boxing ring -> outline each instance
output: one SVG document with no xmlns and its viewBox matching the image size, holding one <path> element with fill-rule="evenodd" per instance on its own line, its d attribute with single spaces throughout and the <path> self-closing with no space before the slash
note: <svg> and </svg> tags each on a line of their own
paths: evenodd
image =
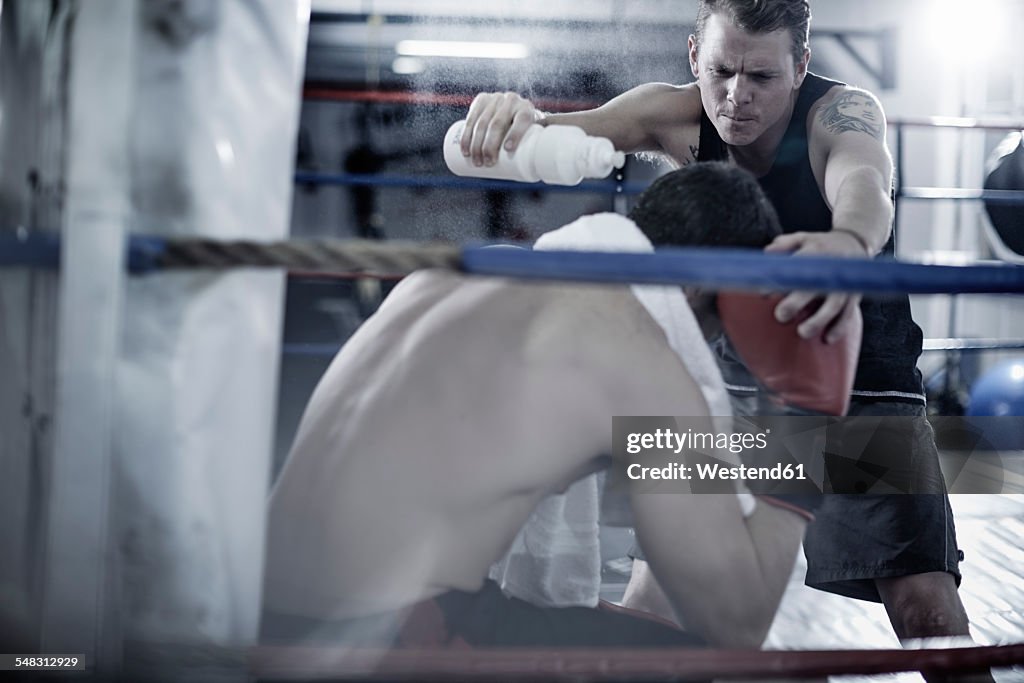
<svg viewBox="0 0 1024 683">
<path fill-rule="evenodd" d="M 396 279 L 419 268 L 450 268 L 470 274 L 542 280 L 606 283 L 699 284 L 706 287 L 934 294 L 985 293 L 1024 294 L 1024 267 L 993 263 L 953 266 L 874 260 L 803 257 L 715 250 L 712 258 L 707 249 L 663 249 L 653 254 L 611 254 L 600 252 L 539 252 L 471 246 L 327 239 L 272 242 L 130 235 L 125 241 L 123 264 L 130 277 L 145 278 L 161 272 L 255 268 L 285 269 L 300 277 L 378 278 Z M 507 680 L 585 679 L 590 680 L 700 680 L 712 675 L 720 678 L 868 674 L 902 671 L 953 672 L 1024 664 L 1024 644 L 916 650 L 744 651 L 709 650 L 676 652 L 567 650 L 491 651 L 356 651 L 326 648 L 258 647 L 252 650 L 197 653 L 188 647 L 167 646 L 184 662 L 244 662 L 262 680 L 482 680 L 497 677 Z M 0 236 L 0 267 L 71 268 L 81 256 L 75 243 L 64 244 L 56 235 L 11 234 Z M 527 189 L 521 184 L 499 182 L 345 176 L 317 178 L 298 173 L 294 181 L 349 185 L 410 186 L 473 189 Z M 945 339 L 928 341 L 931 350 L 1008 349 L 1024 347 L 1014 341 Z M 619 182 L 602 182 L 566 191 L 638 192 L 642 188 Z M 951 192 L 955 200 L 988 198 L 985 191 Z M 936 195 L 938 191 L 905 190 L 916 199 Z M 1023 193 L 1011 193 L 998 199 L 1020 201 Z"/>
<path fill-rule="evenodd" d="M 934 294 L 965 292 L 1024 294 L 1024 267 L 1000 264 L 943 266 L 861 259 L 801 258 L 766 254 L 700 249 L 664 249 L 652 254 L 553 252 L 347 240 L 229 241 L 132 236 L 125 243 L 125 265 L 132 277 L 145 278 L 164 271 L 271 268 L 330 273 L 343 278 L 394 277 L 425 267 L 456 269 L 473 275 L 604 283 L 698 283 L 704 286 L 785 289 L 800 287 L 834 291 L 912 292 Z M 743 651 L 712 650 L 689 651 L 568 650 L 380 651 L 337 648 L 262 646 L 249 650 L 220 650 L 212 654 L 170 644 L 164 648 L 182 662 L 196 662 L 196 666 L 242 661 L 262 680 L 350 679 L 355 680 L 542 680 L 554 679 L 617 680 L 702 680 L 711 675 L 721 678 L 790 676 L 795 678 L 850 674 L 865 675 L 899 671 L 954 672 L 1024 664 L 1024 644 L 913 650 Z M 75 256 L 54 237 L 25 236 L 0 239 L 0 266 L 63 267 Z"/>
<path fill-rule="evenodd" d="M 109 626 L 122 604 L 110 586 L 112 450 L 117 424 L 113 424 L 110 391 L 117 328 L 130 321 L 122 294 L 127 285 L 158 289 L 190 273 L 205 276 L 204 285 L 241 274 L 291 278 L 394 279 L 419 268 L 444 267 L 476 275 L 566 281 L 673 284 L 692 283 L 743 288 L 920 293 L 938 295 L 969 293 L 1024 294 L 1024 267 L 990 263 L 955 266 L 829 258 L 790 258 L 772 255 L 681 250 L 664 250 L 656 254 L 620 255 L 490 249 L 485 247 L 334 240 L 281 240 L 270 234 L 246 241 L 210 234 L 179 236 L 146 233 L 145 226 L 127 226 L 125 205 L 92 205 L 77 195 L 68 212 L 76 228 L 63 234 L 31 230 L 0 232 L 0 268 L 59 275 L 55 306 L 63 334 L 74 341 L 58 358 L 61 373 L 59 455 L 52 464 L 55 485 L 38 533 L 53 554 L 40 581 L 49 589 L 42 618 L 48 647 L 69 647 L 89 654 L 101 676 L 127 661 L 129 670 L 166 677 L 169 664 L 183 675 L 205 670 L 232 680 L 486 680 L 696 680 L 712 675 L 725 678 L 805 677 L 902 671 L 949 672 L 1024 665 L 1024 643 L 915 650 L 869 649 L 805 651 L 645 651 L 585 650 L 356 652 L 334 648 L 277 648 L 256 646 L 245 628 L 212 639 L 237 642 L 203 646 L 170 640 L 157 646 L 135 642 Z M 619 179 L 559 187 L 438 177 L 302 172 L 289 179 L 297 186 L 393 187 L 530 192 L 602 193 L 614 197 L 638 194 L 647 184 Z M 129 119 L 127 75 L 104 73 L 100 61 L 79 61 L 106 85 L 101 106 L 86 114 L 87 131 L 106 130 L 106 137 L 89 138 L 88 153 L 102 159 L 104 145 L 125 148 L 122 131 Z M 391 93 L 345 93 L 306 89 L 308 99 L 463 107 L 469 100 L 463 96 Z M 1023 201 L 1024 193 L 969 189 L 906 187 L 899 183 L 898 200 Z M 942 338 L 926 340 L 925 349 L 937 352 L 1024 349 L 1020 340 Z M 98 173 L 76 153 L 75 181 L 88 180 L 86 191 L 104 191 L 119 178 Z M 932 122 L 893 122 L 896 126 L 984 127 L 982 122 Z M 126 41 L 109 45 L 121 65 L 133 63 L 133 47 Z M 100 23 L 95 6 L 115 7 L 115 3 L 96 1 L 84 15 L 96 28 Z M 247 618 L 258 611 L 257 601 L 242 601 Z M 561 102 L 539 103 L 548 110 L 572 107 Z M 335 353 L 336 345 L 312 349 L 321 356 Z M 188 565 L 195 558 L 170 556 L 170 561 Z M 902 135 L 897 141 L 897 173 L 902 153 Z M 285 345 L 284 354 L 311 351 Z M 284 169 L 288 150 L 275 157 Z M 259 498 L 247 508 L 259 515 Z M 161 654 L 147 662 L 147 650 Z M 115 645 L 103 640 L 112 632 Z"/>
<path fill-rule="evenodd" d="M 702 249 L 665 249 L 653 254 L 618 254 L 575 252 L 553 252 L 346 240 L 297 240 L 274 242 L 173 239 L 133 235 L 125 241 L 124 261 L 128 274 L 144 278 L 159 272 L 202 269 L 216 271 L 233 268 L 273 268 L 350 278 L 395 278 L 423 267 L 452 268 L 469 274 L 553 281 L 676 284 L 785 290 L 796 288 L 836 291 L 905 292 L 924 294 L 985 293 L 1024 294 L 1024 267 L 989 263 L 966 266 L 950 266 L 821 257 L 805 258 L 715 250 L 713 257 Z M 258 647 L 252 650 L 197 653 L 189 648 L 167 647 L 186 666 L 210 667 L 210 661 L 245 661 L 249 671 L 263 680 L 485 680 L 497 677 L 506 680 L 702 680 L 711 675 L 720 678 L 765 678 L 784 675 L 797 678 L 849 674 L 863 675 L 902 671 L 955 672 L 1024 664 L 1024 644 L 919 650 L 747 651 L 710 650 L 696 651 L 533 650 L 515 651 L 365 651 L 325 648 Z M 71 268 L 79 257 L 74 243 L 63 245 L 57 236 L 7 235 L 0 238 L 0 267 Z M 952 339 L 931 344 L 934 350 L 1022 348 L 1020 344 L 989 340 L 983 343 Z"/>
</svg>

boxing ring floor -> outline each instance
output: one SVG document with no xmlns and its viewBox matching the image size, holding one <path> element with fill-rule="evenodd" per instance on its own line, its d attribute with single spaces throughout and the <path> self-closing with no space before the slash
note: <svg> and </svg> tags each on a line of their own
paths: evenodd
<svg viewBox="0 0 1024 683">
<path fill-rule="evenodd" d="M 963 578 L 960 594 L 970 619 L 972 633 L 978 644 L 993 645 L 1024 642 L 1024 488 L 1018 486 L 1014 494 L 955 494 L 950 497 L 957 525 L 958 543 L 966 555 L 961 567 Z M 806 565 L 801 553 L 766 644 L 769 649 L 797 650 L 871 648 L 887 649 L 900 647 L 882 605 L 849 599 L 808 588 L 802 584 Z M 924 683 L 917 672 L 863 677 L 832 677 L 836 683 Z M 618 600 L 625 587 L 623 576 L 607 570 L 601 593 L 605 599 Z M 995 671 L 996 683 L 1024 683 L 1024 666 Z M 1009 470 L 1024 474 L 1024 451 L 1003 452 L 1002 461 Z"/>
<path fill-rule="evenodd" d="M 971 623 L 972 634 L 979 644 L 993 645 L 1024 641 L 1024 495 L 962 495 L 951 495 L 951 502 L 957 523 L 958 543 L 966 555 L 961 567 L 963 578 L 960 593 Z M 768 646 L 783 649 L 818 649 L 851 647 L 874 648 L 899 647 L 882 605 L 848 599 L 803 587 L 805 565 L 801 557 L 769 637 Z M 837 680 L 848 682 L 886 681 L 893 683 L 921 683 L 920 673 L 870 677 L 845 677 Z M 1024 682 L 1024 667 L 995 672 L 998 683 Z"/>
</svg>

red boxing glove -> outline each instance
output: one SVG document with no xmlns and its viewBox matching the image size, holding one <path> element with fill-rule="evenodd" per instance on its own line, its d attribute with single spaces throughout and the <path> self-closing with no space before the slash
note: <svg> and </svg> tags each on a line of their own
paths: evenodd
<svg viewBox="0 0 1024 683">
<path fill-rule="evenodd" d="M 851 332 L 834 344 L 826 344 L 823 338 L 802 339 L 797 332 L 797 325 L 810 316 L 810 312 L 804 310 L 791 322 L 782 325 L 774 318 L 774 310 L 782 295 L 767 296 L 740 292 L 720 292 L 717 297 L 718 311 L 723 328 L 744 363 L 765 389 L 772 393 L 773 402 L 794 406 L 828 415 L 842 416 L 847 412 L 859 355 L 862 332 L 862 317 L 857 308 Z"/>
</svg>

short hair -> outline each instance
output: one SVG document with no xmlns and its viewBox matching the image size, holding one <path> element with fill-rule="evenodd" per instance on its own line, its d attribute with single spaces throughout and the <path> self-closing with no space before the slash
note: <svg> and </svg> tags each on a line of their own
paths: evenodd
<svg viewBox="0 0 1024 683">
<path fill-rule="evenodd" d="M 689 165 L 660 177 L 643 192 L 629 215 L 654 246 L 711 246 L 741 248 L 763 248 L 782 232 L 776 213 L 757 181 L 748 171 L 726 162 L 702 162 Z"/>
<path fill-rule="evenodd" d="M 708 18 L 713 14 L 718 13 L 725 15 L 735 26 L 752 33 L 767 33 L 781 29 L 789 30 L 791 38 L 791 49 L 795 62 L 799 62 L 808 48 L 811 15 L 809 0 L 699 0 L 694 36 L 699 47 Z"/>
</svg>

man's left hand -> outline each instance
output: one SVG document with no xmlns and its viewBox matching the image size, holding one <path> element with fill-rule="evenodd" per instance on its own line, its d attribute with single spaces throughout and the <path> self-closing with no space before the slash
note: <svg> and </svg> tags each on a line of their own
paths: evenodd
<svg viewBox="0 0 1024 683">
<path fill-rule="evenodd" d="M 775 317 L 781 323 L 787 323 L 815 301 L 821 300 L 820 306 L 796 329 L 801 337 L 808 339 L 824 334 L 826 343 L 834 343 L 841 339 L 853 329 L 854 312 L 859 306 L 861 295 L 838 292 L 824 295 L 814 292 L 799 291 L 790 293 L 782 299 L 775 309 Z M 853 234 L 843 231 L 799 232 L 781 235 L 765 248 L 765 252 L 790 252 L 797 255 L 821 255 L 865 258 L 867 254 L 861 242 Z"/>
</svg>

